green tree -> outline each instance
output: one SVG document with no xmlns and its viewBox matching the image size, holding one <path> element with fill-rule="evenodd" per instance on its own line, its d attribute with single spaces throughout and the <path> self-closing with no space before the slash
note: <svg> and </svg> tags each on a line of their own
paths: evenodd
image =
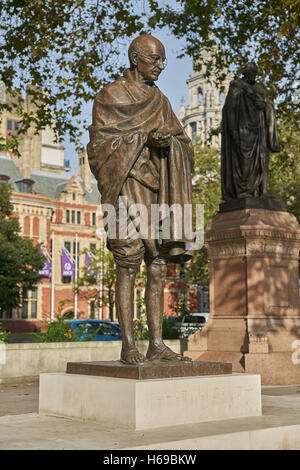
<svg viewBox="0 0 300 470">
<path fill-rule="evenodd" d="M 142 30 L 141 16 L 135 13 L 135 2 L 131 0 L 115 1 L 107 0 L 25 0 L 2 0 L 0 4 L 0 75 L 12 99 L 0 105 L 0 109 L 15 110 L 22 124 L 19 128 L 19 133 L 23 133 L 33 124 L 38 131 L 48 125 L 55 128 L 59 137 L 63 137 L 68 132 L 72 141 L 78 142 L 82 121 L 81 113 L 83 104 L 92 99 L 102 86 L 119 75 L 122 63 L 117 59 L 123 48 L 121 41 Z M 24 108 L 23 96 L 26 89 L 31 99 L 36 106 L 36 112 L 32 113 Z M 17 148 L 17 140 L 11 137 L 9 144 L 2 143 L 2 148 Z"/>
<path fill-rule="evenodd" d="M 113 255 L 111 252 L 101 247 L 101 248 L 93 250 L 93 256 L 87 270 L 87 266 L 82 268 L 81 276 L 78 278 L 77 287 L 78 289 L 83 286 L 94 286 L 95 288 L 88 294 L 89 298 L 95 300 L 96 305 L 99 307 L 101 302 L 103 306 L 108 306 L 109 314 L 111 321 L 113 318 L 113 310 L 115 302 L 114 288 L 116 277 L 116 267 Z M 102 290 L 102 294 L 100 294 L 99 283 L 101 278 Z M 80 295 L 85 295 L 82 291 Z M 85 250 L 86 253 L 89 250 Z"/>
<path fill-rule="evenodd" d="M 293 100 L 300 58 L 300 24 L 299 20 L 300 6 L 300 0 L 178 0 L 173 4 L 161 4 L 156 1 L 149 1 L 153 13 L 150 22 L 150 26 L 168 27 L 176 37 L 185 39 L 185 45 L 181 54 L 187 54 L 194 58 L 196 67 L 199 71 L 205 65 L 205 74 L 209 78 L 213 70 L 216 74 L 219 84 L 225 79 L 227 65 L 235 76 L 241 73 L 243 65 L 250 60 L 256 61 L 259 69 L 259 75 L 266 86 L 272 101 L 277 100 L 277 108 L 280 118 L 285 116 L 293 127 L 298 129 L 299 108 Z M 211 54 L 198 63 L 199 51 L 204 48 Z"/>
<path fill-rule="evenodd" d="M 31 288 L 41 279 L 37 271 L 42 268 L 44 264 L 44 258 L 39 251 L 39 246 L 34 246 L 32 240 L 23 238 L 20 234 L 21 229 L 17 218 L 12 216 L 13 207 L 10 201 L 11 187 L 5 183 L 1 183 L 0 186 L 0 310 L 4 311 L 16 307 L 20 304 L 21 288 Z"/>
<path fill-rule="evenodd" d="M 206 226 L 209 219 L 218 212 L 220 202 L 221 202 L 220 164 L 220 152 L 218 149 L 202 144 L 199 139 L 194 148 L 195 154 L 195 163 L 193 173 L 193 204 L 204 204 L 204 227 Z M 207 251 L 203 246 L 195 255 L 192 261 L 188 264 L 189 283 L 193 283 L 200 282 L 201 284 L 208 285 L 209 279 L 209 273 Z"/>
<path fill-rule="evenodd" d="M 300 224 L 300 136 L 294 132 L 294 131 L 288 123 L 280 123 L 279 130 L 279 135 L 281 150 L 279 153 L 271 155 L 269 168 L 268 191 L 277 198 L 284 202 L 288 211 L 295 215 Z"/>
<path fill-rule="evenodd" d="M 48 125 L 54 127 L 60 139 L 69 133 L 71 140 L 79 145 L 81 134 L 87 125 L 82 113 L 84 103 L 92 99 L 100 88 L 118 75 L 125 64 L 124 43 L 141 32 L 152 32 L 158 27 L 167 27 L 175 37 L 184 39 L 185 46 L 181 54 L 187 54 L 196 60 L 199 56 L 199 51 L 204 47 L 211 52 L 211 58 L 206 59 L 206 73 L 209 77 L 212 69 L 216 70 L 220 87 L 225 75 L 224 66 L 229 65 L 233 75 L 239 74 L 245 62 L 253 59 L 258 63 L 260 76 L 266 85 L 272 100 L 277 99 L 278 115 L 288 117 L 293 126 L 297 127 L 298 106 L 292 100 L 300 56 L 299 39 L 299 18 L 300 0 L 175 0 L 169 4 L 152 0 L 143 1 L 125 0 L 11 0 L 2 0 L 0 4 L 0 77 L 4 82 L 14 102 L 0 103 L 0 110 L 14 108 L 20 119 L 19 133 L 25 132 L 32 123 L 38 131 Z M 24 109 L 22 96 L 29 84 L 28 92 L 36 106 L 36 112 L 29 112 Z M 2 148 L 17 148 L 17 139 L 12 137 L 9 143 L 2 142 Z M 197 64 L 198 69 L 203 66 L 203 61 Z"/>
</svg>

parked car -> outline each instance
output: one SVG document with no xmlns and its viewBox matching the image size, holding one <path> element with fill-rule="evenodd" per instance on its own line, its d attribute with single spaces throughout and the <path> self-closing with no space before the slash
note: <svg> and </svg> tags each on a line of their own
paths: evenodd
<svg viewBox="0 0 300 470">
<path fill-rule="evenodd" d="M 65 322 L 69 323 L 72 330 L 74 334 L 78 334 L 78 341 L 84 341 L 89 339 L 92 341 L 114 341 L 122 339 L 121 330 L 118 324 L 111 322 L 103 320 L 89 319 L 80 319 L 76 320 L 65 320 Z"/>
<path fill-rule="evenodd" d="M 184 315 L 181 321 L 178 321 L 173 325 L 180 330 L 180 336 L 182 337 L 186 337 L 194 333 L 198 330 L 201 330 L 206 323 L 208 319 L 210 314 L 208 313 L 202 313 L 196 312 L 198 313 L 191 313 Z"/>
</svg>

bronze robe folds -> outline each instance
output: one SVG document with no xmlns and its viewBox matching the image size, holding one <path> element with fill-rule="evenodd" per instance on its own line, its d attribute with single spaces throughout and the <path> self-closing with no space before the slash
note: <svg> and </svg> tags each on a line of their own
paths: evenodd
<svg viewBox="0 0 300 470">
<path fill-rule="evenodd" d="M 192 204 L 191 170 L 193 166 L 193 149 L 190 140 L 173 112 L 169 101 L 155 85 L 149 86 L 141 82 L 134 80 L 129 69 L 124 72 L 124 76 L 103 88 L 96 96 L 93 109 L 93 122 L 89 129 L 90 135 L 90 141 L 87 148 L 91 170 L 98 182 L 98 187 L 101 194 L 101 203 L 115 206 L 124 186 L 126 181 L 132 178 L 136 180 L 149 190 L 148 205 L 154 202 L 153 193 L 156 193 L 155 204 L 180 204 L 183 209 L 185 204 Z M 147 145 L 149 132 L 156 131 L 171 133 L 171 144 L 169 149 L 158 149 Z M 173 234 L 175 228 L 171 226 L 171 239 L 161 242 L 173 247 L 191 241 L 191 239 L 174 240 Z M 139 201 L 138 194 L 132 194 L 132 199 L 137 203 L 146 201 Z"/>
<path fill-rule="evenodd" d="M 222 113 L 222 138 L 221 161 L 222 195 L 224 200 L 228 200 L 243 197 L 259 197 L 265 195 L 268 171 L 269 156 L 270 152 L 279 152 L 279 147 L 274 108 L 270 103 L 265 89 L 259 84 L 250 85 L 245 80 L 239 79 L 231 82 L 229 90 Z"/>
</svg>

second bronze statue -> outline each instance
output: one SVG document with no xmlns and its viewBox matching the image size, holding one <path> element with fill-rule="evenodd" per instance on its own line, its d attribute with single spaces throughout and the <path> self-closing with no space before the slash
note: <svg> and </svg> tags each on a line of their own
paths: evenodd
<svg viewBox="0 0 300 470">
<path fill-rule="evenodd" d="M 87 148 L 91 170 L 97 180 L 103 207 L 114 206 L 116 218 L 116 231 L 112 233 L 108 231 L 107 246 L 112 251 L 117 267 L 116 294 L 116 310 L 122 333 L 121 361 L 128 364 L 140 364 L 147 360 L 171 361 L 189 359 L 173 351 L 164 344 L 162 337 L 162 324 L 164 308 L 164 291 L 168 261 L 179 263 L 185 262 L 192 257 L 188 250 L 188 244 L 193 240 L 184 234 L 180 237 L 176 236 L 176 221 L 171 217 L 168 237 L 157 227 L 150 216 L 153 207 L 160 206 L 174 207 L 174 205 L 184 208 L 192 205 L 192 193 L 191 174 L 194 158 L 192 144 L 174 113 L 168 100 L 154 83 L 165 67 L 166 59 L 164 46 L 159 40 L 149 35 L 141 35 L 132 41 L 128 51 L 130 68 L 124 71 L 124 75 L 102 89 L 95 98 L 93 109 L 93 122 L 89 129 L 90 141 Z M 133 332 L 135 276 L 144 260 L 147 268 L 147 281 L 145 291 L 146 314 L 149 331 L 149 347 L 145 358 L 136 348 Z M 130 215 L 130 206 L 135 205 L 145 208 L 148 215 L 142 227 L 135 227 L 134 236 L 123 237 L 120 233 L 121 217 L 120 200 L 126 206 L 128 217 L 127 224 L 135 226 L 136 219 Z M 159 232 L 158 238 L 151 235 Z M 185 214 L 184 225 L 188 222 Z M 137 237 L 136 232 L 144 234 Z"/>
</svg>

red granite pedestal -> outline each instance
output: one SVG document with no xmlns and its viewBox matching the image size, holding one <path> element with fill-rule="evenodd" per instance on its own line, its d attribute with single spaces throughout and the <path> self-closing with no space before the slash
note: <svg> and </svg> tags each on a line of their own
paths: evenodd
<svg viewBox="0 0 300 470">
<path fill-rule="evenodd" d="M 287 212 L 259 209 L 245 209 L 216 214 L 209 222 L 205 234 L 205 244 L 208 250 L 210 266 L 210 319 L 204 328 L 189 338 L 187 355 L 198 361 L 219 361 L 232 363 L 234 372 L 260 373 L 263 384 L 267 385 L 300 383 L 300 309 L 298 279 L 298 257 L 300 246 L 300 227 L 295 217 Z"/>
</svg>

